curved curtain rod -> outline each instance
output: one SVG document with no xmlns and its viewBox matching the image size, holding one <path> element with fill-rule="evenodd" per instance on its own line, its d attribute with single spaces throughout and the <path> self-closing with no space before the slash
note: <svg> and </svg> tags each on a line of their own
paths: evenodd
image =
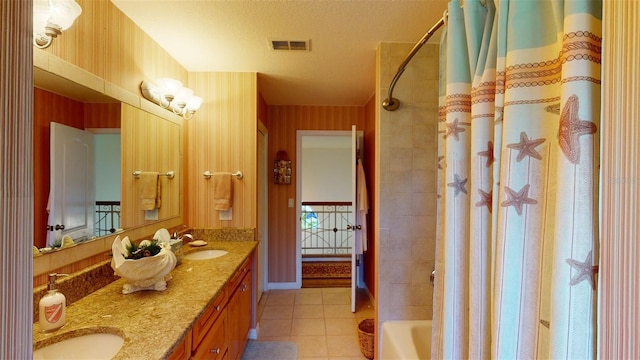
<svg viewBox="0 0 640 360">
<path fill-rule="evenodd" d="M 413 57 L 438 29 L 444 25 L 446 18 L 447 14 L 446 14 L 428 30 L 425 34 L 416 44 L 399 67 L 397 72 L 392 81 L 390 85 L 387 99 L 383 100 L 382 106 L 385 110 L 389 111 L 393 111 L 397 109 L 400 105 L 400 101 L 397 99 L 392 97 L 393 90 L 396 83 L 404 71 L 406 67 Z"/>
</svg>

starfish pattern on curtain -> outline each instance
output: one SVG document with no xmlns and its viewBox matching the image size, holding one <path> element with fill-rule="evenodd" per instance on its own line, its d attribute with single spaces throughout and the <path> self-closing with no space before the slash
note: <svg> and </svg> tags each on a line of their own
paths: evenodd
<svg viewBox="0 0 640 360">
<path fill-rule="evenodd" d="M 528 197 L 528 193 L 530 188 L 530 184 L 526 184 L 523 188 L 518 191 L 517 192 L 513 190 L 506 186 L 504 188 L 507 195 L 508 199 L 502 202 L 500 206 L 505 207 L 513 206 L 515 210 L 518 215 L 522 215 L 523 205 L 527 204 L 530 205 L 534 205 L 538 204 L 538 201 L 532 198 Z"/>
<path fill-rule="evenodd" d="M 451 0 L 440 46 L 440 107 L 438 113 L 438 184 L 436 269 L 431 357 L 435 359 L 595 359 L 596 320 L 598 244 L 598 192 L 600 97 L 601 0 L 562 1 L 478 0 Z"/>
<path fill-rule="evenodd" d="M 546 139 L 542 138 L 536 139 L 529 139 L 525 131 L 520 133 L 520 142 L 506 145 L 508 148 L 515 149 L 519 151 L 516 161 L 520 162 L 526 156 L 540 160 L 542 159 L 541 155 L 535 150 L 535 147 L 543 143 Z"/>
<path fill-rule="evenodd" d="M 595 281 L 594 277 L 597 267 L 594 267 L 592 263 L 592 252 L 590 251 L 587 256 L 585 260 L 582 262 L 572 259 L 566 259 L 566 262 L 577 272 L 570 280 L 570 285 L 577 285 L 583 281 L 587 281 L 591 287 L 591 288 L 595 290 Z"/>
<path fill-rule="evenodd" d="M 567 101 L 562 111 L 558 135 L 560 147 L 569 161 L 576 164 L 580 161 L 580 149 L 579 136 L 588 135 L 595 133 L 597 129 L 596 125 L 590 121 L 584 121 L 578 118 L 579 100 L 576 95 L 572 95 Z"/>
<path fill-rule="evenodd" d="M 476 153 L 480 156 L 486 157 L 487 159 L 485 165 L 487 168 L 491 167 L 491 166 L 495 160 L 494 153 L 494 149 L 493 142 L 488 140 L 487 145 L 487 149 L 483 151 Z"/>
</svg>

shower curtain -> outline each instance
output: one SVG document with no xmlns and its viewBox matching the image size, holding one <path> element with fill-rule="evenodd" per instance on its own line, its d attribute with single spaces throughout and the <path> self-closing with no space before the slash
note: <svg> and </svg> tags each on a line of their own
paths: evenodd
<svg viewBox="0 0 640 360">
<path fill-rule="evenodd" d="M 458 0 L 451 0 L 441 43 L 438 172 L 438 224 L 432 350 L 433 359 L 595 359 L 598 244 L 598 195 L 600 100 L 601 1 L 465 0 L 463 6 Z"/>
</svg>

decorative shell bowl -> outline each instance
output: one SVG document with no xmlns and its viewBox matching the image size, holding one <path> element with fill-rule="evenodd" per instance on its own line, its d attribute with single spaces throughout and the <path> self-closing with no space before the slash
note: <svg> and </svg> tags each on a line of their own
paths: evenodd
<svg viewBox="0 0 640 360">
<path fill-rule="evenodd" d="M 171 272 L 176 265 L 177 261 L 176 257 L 170 249 L 169 244 L 163 244 L 159 253 L 153 256 L 146 257 L 139 259 L 126 259 L 127 247 L 130 243 L 128 236 L 121 240 L 119 236 L 114 241 L 112 248 L 113 255 L 111 265 L 116 275 L 120 276 L 126 280 L 122 293 L 127 294 L 143 290 L 149 290 L 162 291 L 166 289 L 167 283 L 171 278 Z"/>
</svg>

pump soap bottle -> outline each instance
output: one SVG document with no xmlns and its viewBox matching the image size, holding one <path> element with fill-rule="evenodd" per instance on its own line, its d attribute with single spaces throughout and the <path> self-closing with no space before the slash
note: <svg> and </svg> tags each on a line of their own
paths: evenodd
<svg viewBox="0 0 640 360">
<path fill-rule="evenodd" d="M 48 293 L 42 297 L 39 303 L 39 322 L 42 332 L 48 332 L 56 330 L 60 328 L 65 324 L 66 306 L 66 298 L 62 293 L 58 292 L 56 281 L 58 276 L 61 276 L 65 274 L 61 274 L 53 273 L 49 275 L 48 286 Z"/>
</svg>

